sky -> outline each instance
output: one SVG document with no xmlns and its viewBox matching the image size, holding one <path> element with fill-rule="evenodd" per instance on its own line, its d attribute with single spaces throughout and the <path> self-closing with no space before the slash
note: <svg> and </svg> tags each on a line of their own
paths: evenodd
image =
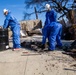
<svg viewBox="0 0 76 75">
<path fill-rule="evenodd" d="M 11 11 L 12 15 L 14 15 L 18 21 L 21 21 L 23 19 L 24 13 L 23 15 L 24 11 L 29 11 L 27 10 L 29 9 L 25 10 L 25 3 L 24 5 L 25 0 L 0 0 L 0 26 L 3 26 L 5 17 L 3 14 L 3 9 L 5 8 Z M 40 15 L 39 13 L 39 17 L 42 21 L 42 17 L 44 21 L 45 16 L 44 18 L 45 15 L 43 14 Z M 33 14 L 30 19 L 35 19 L 35 16 L 34 18 L 35 15 L 34 13 L 34 16 Z M 33 7 L 30 11 L 30 12 L 34 10 L 34 9 Z"/>
</svg>

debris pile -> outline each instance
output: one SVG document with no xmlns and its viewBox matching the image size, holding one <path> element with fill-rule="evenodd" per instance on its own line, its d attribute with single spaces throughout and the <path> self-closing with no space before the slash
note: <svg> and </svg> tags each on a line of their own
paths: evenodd
<svg viewBox="0 0 76 75">
<path fill-rule="evenodd" d="M 22 30 L 26 32 L 28 36 L 30 36 L 34 34 L 38 34 L 41 35 L 42 34 L 41 30 L 42 26 L 42 24 L 41 20 L 36 19 L 38 20 L 34 20 L 22 21 L 20 23 L 21 27 L 21 31 Z M 25 34 L 25 33 L 24 32 L 24 34 Z"/>
<path fill-rule="evenodd" d="M 61 53 L 66 54 L 72 56 L 76 61 L 76 40 L 73 42 L 72 42 L 70 46 L 66 45 L 63 47 L 63 50 L 66 51 Z"/>
<path fill-rule="evenodd" d="M 33 35 L 35 36 L 31 36 L 24 39 L 26 40 L 22 41 L 21 45 L 23 48 L 27 48 L 32 50 L 39 51 L 40 50 L 41 51 L 42 40 L 42 36 L 37 35 Z M 46 40 L 47 43 L 45 44 L 45 48 L 48 48 L 48 44 L 48 40 Z"/>
</svg>

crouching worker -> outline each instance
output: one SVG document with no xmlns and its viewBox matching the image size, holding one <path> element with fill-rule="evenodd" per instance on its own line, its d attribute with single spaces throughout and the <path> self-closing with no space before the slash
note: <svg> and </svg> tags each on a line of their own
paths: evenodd
<svg viewBox="0 0 76 75">
<path fill-rule="evenodd" d="M 10 26 L 12 33 L 12 34 L 13 40 L 12 38 L 13 42 L 13 50 L 19 50 L 21 48 L 20 41 L 20 25 L 14 16 L 12 16 L 10 11 L 6 9 L 4 9 L 3 12 L 6 18 L 4 22 L 3 29 L 4 27 L 4 29 L 9 27 Z"/>
<path fill-rule="evenodd" d="M 45 25 L 44 26 L 42 32 L 43 36 L 42 41 L 42 49 L 44 49 L 45 48 L 46 38 L 48 38 L 49 46 L 48 50 L 52 51 L 55 50 L 55 45 L 56 47 L 55 42 L 57 42 L 57 46 L 60 47 L 62 47 L 61 39 L 62 25 L 56 21 L 57 14 L 55 10 L 51 9 L 50 5 L 49 4 L 45 4 L 47 5 L 45 6 L 47 10 L 46 15 Z"/>
</svg>

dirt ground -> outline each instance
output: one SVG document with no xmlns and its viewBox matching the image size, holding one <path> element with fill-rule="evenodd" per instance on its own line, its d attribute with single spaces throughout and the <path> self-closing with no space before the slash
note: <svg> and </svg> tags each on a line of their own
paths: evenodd
<svg viewBox="0 0 76 75">
<path fill-rule="evenodd" d="M 21 48 L 20 51 L 12 51 L 12 49 L 0 51 L 0 75 L 76 75 L 76 67 L 75 63 L 76 65 L 76 60 L 73 59 L 70 55 L 62 54 L 62 52 L 65 52 L 63 50 L 59 49 L 60 50 L 56 49 L 55 51 L 51 52 L 52 51 L 48 52 L 42 52 L 40 53 L 36 51 L 25 48 Z M 22 41 L 29 39 L 27 40 L 34 39 L 32 40 L 39 39 L 39 41 L 41 37 L 39 36 L 40 37 L 36 36 L 32 36 L 34 37 L 29 38 L 31 37 L 25 38 L 21 38 L 21 42 L 24 42 Z M 68 43 L 66 44 L 70 44 L 72 41 L 73 40 L 68 41 L 62 40 L 63 44 Z M 12 48 L 12 41 L 10 38 L 9 42 L 10 40 L 10 45 Z"/>
</svg>

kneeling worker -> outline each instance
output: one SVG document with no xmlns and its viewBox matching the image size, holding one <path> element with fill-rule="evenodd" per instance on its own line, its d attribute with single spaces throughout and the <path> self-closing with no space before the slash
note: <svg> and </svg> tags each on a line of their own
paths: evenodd
<svg viewBox="0 0 76 75">
<path fill-rule="evenodd" d="M 48 50 L 53 51 L 55 50 L 55 45 L 56 47 L 55 42 L 57 42 L 57 46 L 60 47 L 62 47 L 61 36 L 62 29 L 62 25 L 56 21 L 57 15 L 56 11 L 53 9 L 52 10 L 49 4 L 45 4 L 47 5 L 45 6 L 47 10 L 46 15 L 45 25 L 44 26 L 42 31 L 43 35 L 42 42 L 42 50 L 44 48 L 46 47 L 44 47 L 46 42 L 46 38 L 48 38 L 49 46 Z"/>
</svg>

